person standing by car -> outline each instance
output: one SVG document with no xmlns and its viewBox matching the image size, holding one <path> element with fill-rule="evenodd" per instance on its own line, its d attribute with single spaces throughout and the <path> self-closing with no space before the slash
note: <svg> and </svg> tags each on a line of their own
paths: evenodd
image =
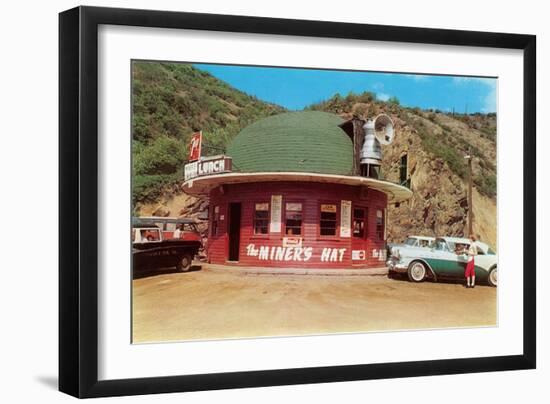
<svg viewBox="0 0 550 404">
<path fill-rule="evenodd" d="M 469 246 L 465 252 L 467 255 L 467 261 L 465 269 L 465 276 L 467 284 L 466 285 L 467 288 L 475 288 L 475 257 L 477 254 L 477 246 L 476 244 L 477 238 L 474 234 L 470 234 L 470 241 Z"/>
<path fill-rule="evenodd" d="M 182 225 L 178 225 L 175 230 L 173 234 L 173 238 L 175 239 L 179 239 L 181 237 L 182 231 Z"/>
</svg>

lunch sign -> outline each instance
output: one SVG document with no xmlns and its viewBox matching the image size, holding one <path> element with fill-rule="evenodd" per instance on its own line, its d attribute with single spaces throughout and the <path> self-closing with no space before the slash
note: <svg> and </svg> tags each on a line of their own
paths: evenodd
<svg viewBox="0 0 550 404">
<path fill-rule="evenodd" d="M 199 160 L 191 162 L 185 165 L 184 170 L 184 181 L 203 176 L 231 172 L 232 168 L 232 159 L 224 155 L 218 155 L 220 156 L 204 157 Z"/>
</svg>

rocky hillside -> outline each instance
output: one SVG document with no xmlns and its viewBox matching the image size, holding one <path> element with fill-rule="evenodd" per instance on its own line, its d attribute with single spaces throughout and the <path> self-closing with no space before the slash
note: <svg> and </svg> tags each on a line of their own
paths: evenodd
<svg viewBox="0 0 550 404">
<path fill-rule="evenodd" d="M 388 236 L 390 241 L 402 241 L 408 234 L 463 236 L 467 230 L 467 191 L 468 169 L 464 156 L 470 152 L 473 157 L 474 192 L 473 196 L 474 232 L 496 249 L 496 114 L 454 115 L 437 111 L 401 107 L 396 99 L 391 102 L 378 102 L 374 94 L 366 93 L 358 95 L 337 96 L 309 108 L 336 113 L 345 118 L 350 118 L 354 115 L 372 117 L 384 112 L 393 118 L 396 129 L 396 138 L 390 146 L 383 146 L 383 162 L 382 171 L 384 178 L 395 182 L 399 181 L 400 157 L 406 152 L 413 196 L 408 202 L 388 208 Z"/>
<path fill-rule="evenodd" d="M 391 180 L 399 180 L 397 163 L 403 152 L 407 151 L 409 172 L 414 197 L 408 202 L 389 208 L 389 238 L 400 241 L 408 234 L 418 233 L 428 235 L 464 235 L 467 230 L 467 167 L 464 155 L 472 153 L 474 188 L 473 200 L 474 232 L 480 235 L 482 239 L 496 248 L 496 146 L 494 140 L 483 137 L 479 131 L 468 124 L 441 113 L 401 111 L 394 119 L 397 123 L 398 136 L 393 144 L 385 148 L 383 168 L 387 178 Z"/>
<path fill-rule="evenodd" d="M 407 153 L 409 175 L 414 196 L 409 201 L 396 206 L 390 206 L 388 212 L 388 235 L 390 241 L 401 241 L 409 234 L 462 236 L 467 228 L 467 166 L 464 155 L 470 152 L 473 156 L 474 190 L 474 230 L 484 240 L 496 248 L 496 114 L 454 115 L 437 111 L 401 107 L 395 98 L 383 103 L 371 93 L 344 96 L 337 95 L 308 109 L 335 113 L 348 119 L 354 115 L 371 117 L 383 112 L 391 116 L 396 126 L 397 135 L 393 144 L 383 147 L 384 158 L 382 169 L 384 178 L 397 182 L 399 178 L 399 162 L 403 153 Z M 264 103 L 237 91 L 209 75 L 187 65 L 145 64 L 134 70 L 134 78 L 141 84 L 134 84 L 136 108 L 146 125 L 142 129 L 134 122 L 134 141 L 139 145 L 155 145 L 156 139 L 167 137 L 176 139 L 184 151 L 187 138 L 194 128 L 203 128 L 207 142 L 223 150 L 228 141 L 245 125 L 262 117 L 283 111 L 279 107 Z M 204 215 L 209 201 L 200 201 L 181 193 L 176 182 L 163 185 L 162 191 L 137 201 L 134 184 L 135 209 L 137 214 L 182 215 L 197 217 Z M 144 92 L 153 94 L 165 80 L 170 83 L 167 88 L 177 88 L 176 93 L 166 90 L 163 111 L 143 112 L 144 104 L 136 95 Z M 183 89 L 190 85 L 195 80 L 209 84 L 198 92 Z M 177 121 L 178 131 L 170 132 L 170 125 L 158 123 L 160 115 L 165 122 Z M 211 109 L 209 100 L 215 100 L 219 109 Z M 180 105 L 187 105 L 189 109 L 180 110 Z M 136 169 L 136 153 L 134 153 L 134 169 Z M 154 169 L 149 174 L 154 176 Z"/>
</svg>

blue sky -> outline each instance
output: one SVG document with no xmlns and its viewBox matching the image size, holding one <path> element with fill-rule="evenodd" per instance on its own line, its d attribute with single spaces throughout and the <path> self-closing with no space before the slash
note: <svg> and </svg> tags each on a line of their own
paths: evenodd
<svg viewBox="0 0 550 404">
<path fill-rule="evenodd" d="M 338 93 L 344 96 L 351 92 L 359 93 L 366 91 L 375 92 L 378 98 L 384 101 L 393 96 L 397 97 L 403 106 L 438 109 L 445 111 L 467 112 L 496 112 L 496 90 L 497 80 L 489 78 L 473 78 L 458 76 L 438 76 L 386 73 L 285 68 L 196 64 L 197 68 L 204 70 L 242 91 L 255 96 L 262 100 L 278 104 L 292 110 L 300 110 L 309 105 L 329 98 Z"/>
</svg>

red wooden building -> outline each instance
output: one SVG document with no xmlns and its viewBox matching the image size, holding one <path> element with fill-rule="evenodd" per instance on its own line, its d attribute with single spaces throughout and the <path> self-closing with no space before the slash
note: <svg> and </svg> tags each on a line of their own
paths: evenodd
<svg viewBox="0 0 550 404">
<path fill-rule="evenodd" d="M 287 113 L 266 118 L 249 126 L 239 133 L 228 147 L 227 156 L 207 157 L 187 165 L 184 189 L 187 193 L 208 196 L 210 200 L 208 250 L 208 261 L 214 264 L 271 267 L 342 268 L 361 268 L 384 266 L 387 205 L 408 199 L 412 192 L 406 187 L 380 179 L 379 167 L 380 161 L 369 155 L 369 147 L 380 155 L 380 143 L 376 141 L 369 145 L 368 123 L 379 122 L 356 119 L 345 122 L 336 115 L 312 111 Z"/>
</svg>

